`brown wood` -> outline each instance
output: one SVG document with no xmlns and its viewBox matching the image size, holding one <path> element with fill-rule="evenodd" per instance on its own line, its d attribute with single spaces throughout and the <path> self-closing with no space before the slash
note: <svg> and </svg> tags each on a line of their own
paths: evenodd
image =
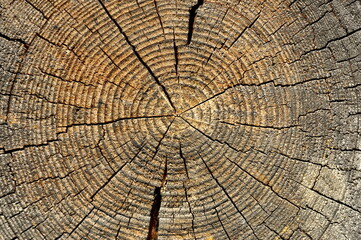
<svg viewBox="0 0 361 240">
<path fill-rule="evenodd" d="M 0 239 L 233 239 L 354 239 L 361 239 L 361 97 L 361 3 L 357 0 L 271 0 L 182 0 L 0 0 Z"/>
</svg>

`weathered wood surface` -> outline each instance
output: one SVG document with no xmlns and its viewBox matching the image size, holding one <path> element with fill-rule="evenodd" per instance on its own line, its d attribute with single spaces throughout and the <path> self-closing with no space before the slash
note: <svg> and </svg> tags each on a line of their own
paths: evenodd
<svg viewBox="0 0 361 240">
<path fill-rule="evenodd" d="M 177 1 L 163 0 L 0 0 L 0 239 L 274 239 L 361 239 L 361 105 L 361 5 L 359 0 L 274 0 L 270 1 L 248 0 Z"/>
</svg>

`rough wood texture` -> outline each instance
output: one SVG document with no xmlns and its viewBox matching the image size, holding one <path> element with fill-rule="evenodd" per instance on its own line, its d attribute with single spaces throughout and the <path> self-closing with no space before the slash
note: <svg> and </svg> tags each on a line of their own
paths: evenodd
<svg viewBox="0 0 361 240">
<path fill-rule="evenodd" d="M 357 0 L 266 0 L 182 0 L 0 0 L 0 239 L 266 239 L 317 239 L 332 240 L 361 239 L 361 97 L 361 3 Z"/>
</svg>

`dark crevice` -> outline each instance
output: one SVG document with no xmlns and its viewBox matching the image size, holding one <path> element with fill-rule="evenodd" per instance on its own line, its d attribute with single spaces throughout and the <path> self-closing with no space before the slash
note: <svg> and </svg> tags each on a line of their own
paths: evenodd
<svg viewBox="0 0 361 240">
<path fill-rule="evenodd" d="M 192 7 L 189 12 L 189 28 L 187 42 L 188 46 L 191 43 L 193 32 L 195 17 L 196 19 L 197 10 L 202 4 L 203 6 L 204 0 L 198 0 L 196 5 L 192 6 Z"/>
<path fill-rule="evenodd" d="M 19 38 L 12 38 L 1 33 L 0 32 L 0 37 L 5 39 L 9 41 L 21 43 L 26 49 L 29 48 L 29 44 L 27 43 L 23 40 Z"/>
<path fill-rule="evenodd" d="M 38 33 L 35 33 L 35 36 L 41 39 L 46 42 L 55 47 L 62 47 L 60 45 L 53 42 L 43 36 Z"/>
<path fill-rule="evenodd" d="M 49 146 L 51 143 L 59 141 L 58 139 L 52 139 L 50 140 L 49 140 L 45 143 L 38 144 L 34 144 L 24 145 L 24 146 L 20 148 L 8 149 L 10 150 L 3 149 L 3 153 L 6 154 L 11 154 L 15 152 L 22 151 L 26 150 L 24 149 L 33 148 L 39 148 L 47 146 Z"/>
<path fill-rule="evenodd" d="M 343 89 L 349 89 L 356 88 L 361 86 L 361 83 L 357 83 L 357 84 L 349 86 L 343 87 Z"/>
<path fill-rule="evenodd" d="M 227 87 L 222 91 L 217 93 L 210 97 L 204 100 L 185 110 L 181 113 L 184 113 L 193 109 L 207 102 L 212 100 L 217 97 L 223 94 L 232 89 L 239 87 L 257 87 L 270 84 L 274 86 L 275 87 L 279 87 L 284 88 L 293 87 L 315 81 L 326 80 L 331 77 L 328 76 L 324 77 L 320 77 L 308 79 L 300 82 L 283 84 L 277 83 L 277 84 L 272 80 L 267 81 L 259 83 L 246 83 L 240 82 L 243 78 L 245 74 L 248 71 L 244 72 L 241 78 L 237 81 L 238 83 Z"/>
<path fill-rule="evenodd" d="M 101 47 L 98 48 L 107 56 L 107 57 L 113 64 L 118 69 L 121 71 L 123 70 L 119 67 L 119 66 L 109 54 Z M 132 87 L 130 88 L 137 89 L 128 82 L 125 82 L 126 85 Z M 120 87 L 120 86 L 113 82 L 108 80 L 107 82 L 108 82 L 115 85 L 115 86 Z"/>
<path fill-rule="evenodd" d="M 175 39 L 174 40 L 173 45 L 174 49 L 175 61 L 175 66 L 176 74 L 178 77 L 178 71 L 179 57 L 178 48 L 176 44 Z"/>
<path fill-rule="evenodd" d="M 182 151 L 182 147 L 180 141 L 179 142 L 179 152 L 180 156 L 183 161 L 184 166 L 186 175 L 187 177 L 187 179 L 189 179 L 189 175 L 187 167 L 186 160 L 184 156 Z"/>
<path fill-rule="evenodd" d="M 173 117 L 173 115 L 156 115 L 154 116 L 146 116 L 130 117 L 126 117 L 120 118 L 113 120 L 103 122 L 93 123 L 76 123 L 68 125 L 63 125 L 58 127 L 64 127 L 68 128 L 76 126 L 99 126 L 116 123 L 120 121 L 129 120 L 148 119 L 162 118 L 166 118 Z M 72 106 L 74 105 L 69 105 Z"/>
<path fill-rule="evenodd" d="M 197 240 L 197 238 L 195 232 L 195 223 L 194 225 L 195 220 L 195 216 L 192 210 L 188 196 L 188 193 L 187 188 L 183 182 L 184 192 L 185 190 L 185 195 L 186 199 L 190 214 L 192 215 L 192 219 L 191 226 L 194 239 Z"/>
<path fill-rule="evenodd" d="M 299 59 L 294 61 L 289 64 L 291 64 L 295 62 L 300 60 L 303 56 L 307 55 L 313 52 L 325 50 L 325 49 L 329 48 L 329 45 L 334 42 L 339 41 L 351 36 L 356 33 L 360 31 L 361 29 L 361 28 L 358 28 L 344 35 L 330 40 L 326 42 L 326 44 L 318 48 L 315 48 L 304 52 L 300 55 Z"/>
<path fill-rule="evenodd" d="M 160 23 L 163 33 L 164 37 L 165 35 L 164 26 L 163 25 L 159 11 L 158 6 L 156 0 L 153 0 L 157 14 L 157 15 L 159 19 Z"/>
<path fill-rule="evenodd" d="M 148 232 L 147 240 L 154 240 L 158 239 L 159 216 L 159 212 L 161 205 L 162 198 L 161 191 L 162 187 L 164 186 L 167 175 L 167 161 L 166 159 L 164 171 L 162 178 L 161 186 L 160 187 L 156 187 L 154 191 L 154 199 L 151 210 L 150 217 L 149 231 Z"/>
<path fill-rule="evenodd" d="M 88 213 L 84 215 L 84 216 L 71 231 L 68 236 L 69 238 L 76 230 L 77 229 L 78 229 L 80 225 L 84 222 L 86 218 L 90 216 L 90 214 L 94 211 L 95 207 L 93 206 Z"/>
<path fill-rule="evenodd" d="M 213 174 L 213 173 L 209 167 L 206 162 L 200 154 L 199 152 L 198 154 L 200 158 L 204 164 L 206 168 L 210 174 L 212 178 L 221 189 L 226 196 L 232 204 L 233 206 L 236 210 L 241 216 L 244 220 L 247 225 L 251 230 L 256 239 L 259 239 L 254 229 L 250 223 L 248 221 L 242 212 L 242 209 L 239 209 L 239 207 L 237 205 L 226 190 L 225 188 L 220 182 Z"/>
<path fill-rule="evenodd" d="M 37 11 L 47 20 L 49 19 L 44 13 L 43 11 L 42 11 L 37 7 L 30 1 L 29 0 L 25 0 L 25 2 L 26 2 Z"/>
<path fill-rule="evenodd" d="M 299 125 L 280 126 L 276 126 L 260 125 L 251 124 L 247 123 L 233 122 L 229 122 L 221 120 L 220 123 L 221 123 L 234 126 L 243 126 L 248 127 L 261 128 L 268 129 L 281 130 L 293 128 L 299 127 Z"/>
<path fill-rule="evenodd" d="M 20 56 L 21 61 L 20 62 L 15 73 L 14 79 L 11 82 L 10 90 L 9 91 L 10 95 L 7 102 L 6 113 L 6 122 L 8 122 L 9 118 L 10 111 L 13 93 L 13 92 L 15 85 L 17 82 L 18 75 L 19 75 L 26 56 L 28 52 L 30 47 L 36 38 L 36 35 L 34 35 L 34 36 L 29 43 L 26 43 L 24 40 L 20 39 L 13 39 L 0 33 L 0 37 L 2 37 L 10 41 L 17 41 L 23 44 L 25 49 L 24 53 L 21 55 Z M 42 31 L 46 23 L 40 27 L 39 31 Z"/>
<path fill-rule="evenodd" d="M 188 196 L 188 193 L 187 188 L 184 182 L 183 181 L 183 186 L 185 193 L 185 195 L 186 199 L 190 214 L 192 215 L 192 230 L 194 239 L 197 239 L 195 232 L 195 228 L 194 224 L 195 218 L 194 214 L 192 210 Z M 179 152 L 180 156 L 183 161 L 186 174 L 187 178 L 187 180 L 190 180 L 187 166 L 186 162 L 186 158 L 184 157 L 182 149 L 181 143 L 179 140 Z"/>
<path fill-rule="evenodd" d="M 229 161 L 245 173 L 253 179 L 269 189 L 278 197 L 283 200 L 287 202 L 298 209 L 300 209 L 300 206 L 297 205 L 285 197 L 281 195 L 276 191 L 275 190 L 273 186 L 268 183 L 270 182 L 266 182 L 259 179 L 250 172 L 246 170 L 246 169 L 242 167 L 238 164 L 227 157 L 225 158 Z"/>
<path fill-rule="evenodd" d="M 151 217 L 149 226 L 149 230 L 147 238 L 147 240 L 156 240 L 158 237 L 159 217 L 159 212 L 161 204 L 162 197 L 161 192 L 161 187 L 156 187 L 154 191 L 154 200 L 151 211 Z"/>
<path fill-rule="evenodd" d="M 27 95 L 34 97 L 35 97 L 42 100 L 52 104 L 56 104 L 60 105 L 71 106 L 77 109 L 77 110 L 84 109 L 93 109 L 96 107 L 84 107 L 77 105 L 69 103 L 66 103 L 53 101 L 44 96 L 38 95 L 40 94 L 34 94 L 30 93 Z M 12 96 L 16 96 L 20 97 L 18 95 L 12 94 Z M 61 127 L 67 127 L 65 126 L 58 126 Z M 59 76 L 58 79 L 61 79 Z M 67 80 L 62 80 L 65 81 Z M 55 77 L 54 75 L 53 77 Z"/>
<path fill-rule="evenodd" d="M 146 143 L 147 142 L 143 143 L 137 152 L 132 159 L 126 162 L 116 171 L 109 177 L 107 181 L 92 194 L 90 198 L 91 200 L 92 202 L 94 198 L 102 189 L 104 189 L 111 181 L 125 166 L 133 161 L 140 153 L 143 149 L 146 144 Z"/>
<path fill-rule="evenodd" d="M 271 228 L 266 224 L 263 225 L 269 230 L 275 234 L 276 234 L 277 237 L 275 239 L 287 240 L 282 236 L 283 233 L 282 232 L 280 233 L 275 230 Z"/>
<path fill-rule="evenodd" d="M 160 147 L 162 142 L 169 130 L 174 121 L 174 118 L 168 126 L 166 130 L 159 141 L 156 147 L 153 155 L 150 161 L 153 161 L 157 154 L 158 154 L 159 150 Z M 149 160 L 145 163 L 148 164 Z"/>
<path fill-rule="evenodd" d="M 337 199 L 335 199 L 326 195 L 319 191 L 313 188 L 309 188 L 305 186 L 307 188 L 310 190 L 311 190 L 323 197 L 327 199 L 337 203 L 352 210 L 361 214 L 361 210 L 354 207 L 348 204 Z"/>
<path fill-rule="evenodd" d="M 258 19 L 259 19 L 260 15 L 258 15 L 249 25 L 245 27 L 242 31 L 237 37 L 231 44 L 228 49 L 232 47 L 234 44 L 235 43 L 238 41 L 245 32 L 245 31 L 253 26 Z"/>
<path fill-rule="evenodd" d="M 232 240 L 231 239 L 223 224 L 223 223 L 220 218 L 218 210 L 215 208 L 214 209 L 215 211 L 218 219 L 224 232 L 226 235 L 228 240 Z"/>
<path fill-rule="evenodd" d="M 180 84 L 179 71 L 179 54 L 178 47 L 176 43 L 176 38 L 174 28 L 173 29 L 173 46 L 174 50 L 175 64 L 175 70 L 178 82 L 178 84 Z"/>
<path fill-rule="evenodd" d="M 61 76 L 59 76 L 53 73 L 48 72 L 44 70 L 39 67 L 40 68 L 38 68 L 40 72 L 51 77 L 61 80 L 61 81 L 73 83 L 75 82 L 83 85 L 88 87 L 92 86 L 90 87 L 96 87 L 96 85 L 90 84 L 92 83 L 88 84 L 87 84 L 83 82 L 75 80 L 71 80 L 71 81 L 66 79 Z"/>
<path fill-rule="evenodd" d="M 202 135 L 204 136 L 210 140 L 214 142 L 216 142 L 222 145 L 225 145 L 231 149 L 237 152 L 242 152 L 242 150 L 237 149 L 234 147 L 229 143 L 225 141 L 222 141 L 218 139 L 212 137 L 208 135 L 196 127 L 191 124 L 188 120 L 182 117 L 180 118 L 183 119 L 187 124 L 198 132 Z"/>
<path fill-rule="evenodd" d="M 148 72 L 157 84 L 162 90 L 162 91 L 165 95 L 165 97 L 168 102 L 173 109 L 175 112 L 176 110 L 175 106 L 173 103 L 170 96 L 165 87 L 159 80 L 149 66 L 143 59 L 137 51 L 135 46 L 131 43 L 128 37 L 125 33 L 122 28 L 118 23 L 112 16 L 102 1 L 103 0 L 98 0 L 98 1 L 110 19 L 115 25 L 124 38 L 127 43 L 131 48 L 134 54 L 142 65 L 146 68 Z"/>
<path fill-rule="evenodd" d="M 292 5 L 296 3 L 297 0 L 292 0 L 294 1 L 290 2 L 288 6 L 289 8 L 293 6 Z"/>
</svg>

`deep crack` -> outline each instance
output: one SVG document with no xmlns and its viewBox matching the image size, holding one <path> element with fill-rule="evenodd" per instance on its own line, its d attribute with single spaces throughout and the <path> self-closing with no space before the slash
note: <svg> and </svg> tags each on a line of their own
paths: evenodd
<svg viewBox="0 0 361 240">
<path fill-rule="evenodd" d="M 192 7 L 189 12 L 189 22 L 187 43 L 189 45 L 191 43 L 193 32 L 194 24 L 197 13 L 198 8 L 202 5 L 203 5 L 204 1 L 205 0 L 198 0 L 197 4 L 193 6 Z"/>
<path fill-rule="evenodd" d="M 150 217 L 149 229 L 148 233 L 147 240 L 154 240 L 158 239 L 159 216 L 159 212 L 161 205 L 162 197 L 161 190 L 165 183 L 165 182 L 167 175 L 167 161 L 166 159 L 165 164 L 164 173 L 163 173 L 161 185 L 160 187 L 156 187 L 154 191 L 154 199 L 151 210 Z"/>
</svg>

